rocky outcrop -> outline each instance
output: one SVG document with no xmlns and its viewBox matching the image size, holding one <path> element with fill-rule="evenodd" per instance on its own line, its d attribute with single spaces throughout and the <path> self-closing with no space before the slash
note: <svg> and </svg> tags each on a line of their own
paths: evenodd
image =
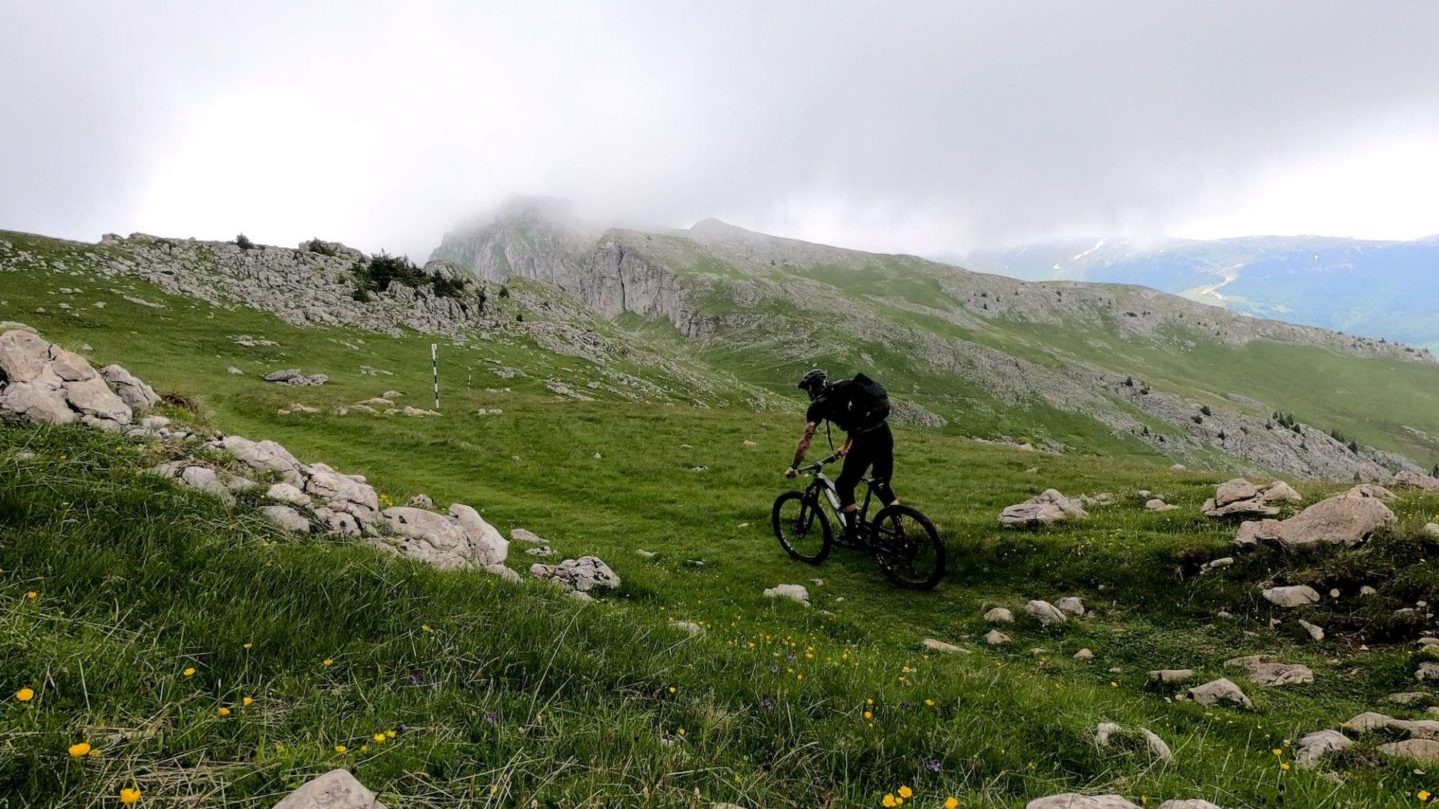
<svg viewBox="0 0 1439 809">
<path fill-rule="evenodd" d="M 1049 489 L 1027 501 L 1006 507 L 997 518 L 1000 524 L 1007 527 L 1025 527 L 1050 524 L 1074 518 L 1079 518 L 1088 516 L 1084 508 L 1054 489 Z"/>
<path fill-rule="evenodd" d="M 1030 600 L 1024 607 L 1026 614 L 1038 621 L 1041 625 L 1047 627 L 1059 625 L 1066 623 L 1067 619 L 1063 611 L 1046 601 L 1040 600 Z"/>
<path fill-rule="evenodd" d="M 1322 545 L 1338 545 L 1350 547 L 1363 543 L 1377 530 L 1395 523 L 1397 517 L 1382 501 L 1393 496 L 1381 487 L 1360 485 L 1343 494 L 1316 503 L 1293 517 L 1282 521 L 1245 522 L 1240 527 L 1234 543 L 1242 548 L 1262 541 L 1273 542 L 1290 550 Z"/>
<path fill-rule="evenodd" d="M 1299 664 L 1292 664 L 1279 662 L 1268 656 L 1256 655 L 1230 659 L 1224 662 L 1226 667 L 1241 670 L 1247 679 L 1261 686 L 1272 687 L 1312 683 L 1315 676 L 1309 667 Z"/>
<path fill-rule="evenodd" d="M 1336 730 L 1322 730 L 1302 736 L 1295 746 L 1294 756 L 1295 762 L 1299 767 L 1312 768 L 1317 766 L 1324 757 L 1332 753 L 1341 752 L 1354 744 L 1353 740 Z"/>
<path fill-rule="evenodd" d="M 1319 593 L 1311 587 L 1304 585 L 1295 585 L 1266 588 L 1262 589 L 1261 594 L 1265 600 L 1277 606 L 1285 608 L 1293 608 L 1316 604 L 1320 599 Z"/>
<path fill-rule="evenodd" d="M 268 382 L 285 384 L 298 387 L 313 386 L 319 386 L 328 382 L 329 377 L 324 374 L 317 374 L 305 375 L 299 368 L 273 371 L 264 376 L 263 380 Z"/>
<path fill-rule="evenodd" d="M 1414 470 L 1402 470 L 1395 475 L 1392 484 L 1398 488 L 1408 488 L 1426 491 L 1439 491 L 1439 478 Z"/>
<path fill-rule="evenodd" d="M 586 556 L 578 559 L 568 559 L 555 566 L 536 564 L 531 566 L 530 571 L 533 576 L 549 581 L 569 591 L 585 594 L 597 591 L 618 588 L 621 584 L 621 578 L 598 557 Z"/>
<path fill-rule="evenodd" d="M 1221 678 L 1189 689 L 1187 694 L 1198 704 L 1209 706 L 1225 705 L 1250 710 L 1254 709 L 1253 703 L 1236 684 L 1225 678 Z"/>
<path fill-rule="evenodd" d="M 1096 746 L 1104 750 L 1117 748 L 1121 749 L 1137 747 L 1141 747 L 1146 750 L 1155 758 L 1164 763 L 1174 763 L 1174 757 L 1170 747 L 1156 734 L 1146 728 L 1140 727 L 1128 729 L 1118 724 L 1105 722 L 1098 725 L 1094 732 Z"/>
<path fill-rule="evenodd" d="M 113 390 L 107 376 L 96 372 L 84 357 L 49 343 L 28 328 L 0 332 L 0 420 L 18 423 L 60 425 L 77 422 L 108 431 L 122 431 L 131 423 L 135 410 L 120 393 L 146 408 L 158 400 L 151 389 L 132 384 L 133 377 L 120 366 L 107 366 L 108 376 L 120 380 Z"/>
<path fill-rule="evenodd" d="M 1301 501 L 1302 497 L 1284 481 L 1276 481 L 1265 487 L 1260 487 L 1240 477 L 1220 484 L 1214 497 L 1206 501 L 1200 510 L 1206 517 L 1219 518 L 1242 516 L 1274 517 L 1281 513 L 1275 504 Z"/>
</svg>

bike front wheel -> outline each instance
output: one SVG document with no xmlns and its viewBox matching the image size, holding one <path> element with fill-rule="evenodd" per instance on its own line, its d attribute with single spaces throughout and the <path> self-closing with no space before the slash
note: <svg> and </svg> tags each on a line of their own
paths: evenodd
<svg viewBox="0 0 1439 809">
<path fill-rule="evenodd" d="M 792 558 L 812 564 L 818 564 L 828 557 L 832 548 L 833 539 L 831 527 L 826 516 L 816 503 L 804 493 L 793 491 L 780 495 L 776 500 L 772 510 L 772 524 L 775 535 L 781 545 Z"/>
<path fill-rule="evenodd" d="M 916 509 L 903 505 L 894 505 L 881 510 L 871 523 L 872 546 L 877 561 L 883 573 L 895 584 L 905 589 L 928 590 L 936 586 L 943 577 L 946 565 L 946 551 L 938 531 L 929 519 Z"/>
</svg>

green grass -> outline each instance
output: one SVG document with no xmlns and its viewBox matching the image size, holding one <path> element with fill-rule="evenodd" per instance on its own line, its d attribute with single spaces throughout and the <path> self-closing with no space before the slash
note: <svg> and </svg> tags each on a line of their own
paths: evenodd
<svg viewBox="0 0 1439 809">
<path fill-rule="evenodd" d="M 502 531 L 524 526 L 548 538 L 563 556 L 600 555 L 625 579 L 622 591 L 598 604 L 581 606 L 537 583 L 515 588 L 483 574 L 433 572 L 348 542 L 283 537 L 255 516 L 140 474 L 166 451 L 79 429 L 0 429 L 0 694 L 34 687 L 34 702 L 0 701 L 0 792 L 23 806 L 111 806 L 120 788 L 138 783 L 148 805 L 268 806 L 307 777 L 344 765 L 393 806 L 702 807 L 723 800 L 749 807 L 869 807 L 905 783 L 927 808 L 954 794 L 964 806 L 1015 807 L 1036 796 L 1067 790 L 1119 791 L 1134 800 L 1203 797 L 1229 808 L 1275 806 L 1280 782 L 1287 806 L 1409 806 L 1439 773 L 1382 760 L 1369 739 L 1335 763 L 1342 786 L 1320 773 L 1279 770 L 1269 749 L 1372 708 L 1416 715 L 1381 703 L 1382 695 L 1412 688 L 1414 626 L 1392 617 L 1394 608 L 1439 600 L 1436 546 L 1418 531 L 1439 512 L 1439 498 L 1408 495 L 1395 505 L 1402 522 L 1363 549 L 1296 559 L 1263 551 L 1218 574 L 1196 576 L 1199 563 L 1228 552 L 1233 528 L 1197 516 L 1214 476 L 1170 473 L 1165 460 L 1116 447 L 1059 456 L 973 442 L 948 431 L 898 429 L 899 495 L 929 514 L 944 532 L 953 567 L 933 594 L 894 591 L 866 557 L 841 551 L 819 568 L 788 561 L 769 533 L 768 511 L 799 430 L 797 415 L 598 395 L 594 403 L 559 400 L 542 385 L 547 376 L 583 384 L 597 368 L 517 341 L 445 343 L 445 416 L 429 419 L 334 414 L 331 409 L 396 388 L 403 403 L 429 407 L 428 338 L 293 327 L 254 311 L 219 309 L 165 296 L 140 282 L 35 273 L 6 274 L 0 319 L 24 320 L 72 349 L 88 343 L 95 363 L 115 361 L 196 408 L 168 413 L 217 430 L 279 440 L 302 458 L 364 475 L 396 502 L 416 493 L 475 505 Z M 1314 667 L 1317 683 L 1284 691 L 1242 684 L 1261 709 L 1253 714 L 1195 707 L 1146 684 L 1149 668 L 1190 667 L 1220 677 L 1225 658 L 1266 651 Z M 1039 531 L 999 530 L 996 512 L 1051 485 L 1071 494 L 1113 492 L 1119 502 L 1081 522 Z M 1305 581 L 1346 595 L 1304 614 L 1331 630 L 1319 646 L 1266 626 L 1274 611 L 1257 594 L 1263 581 Z M 985 647 L 985 609 L 1079 594 L 1094 612 L 1055 631 L 1020 620 L 1010 647 Z M 1097 751 L 1087 737 L 1101 720 L 1149 726 L 1174 747 L 1179 763 L 1163 767 L 1135 753 Z M 291 365 L 332 375 L 326 387 L 295 389 L 260 383 L 260 372 Z M 760 590 L 786 581 L 809 586 L 815 609 L 766 600 Z M 930 636 L 971 650 L 955 657 L 922 653 L 916 644 Z M 1182 510 L 1146 513 L 1138 489 L 1151 489 Z M 701 621 L 709 631 L 695 639 L 667 625 L 672 620 Z M 65 747 L 86 739 L 100 757 L 71 761 Z M 249 333 L 280 345 L 241 349 L 231 336 Z M 294 401 L 322 409 L 318 415 L 279 415 Z M 167 307 L 130 305 L 111 286 Z M 392 729 L 397 737 L 361 750 L 370 734 Z M 1295 480 L 1311 498 L 1333 488 Z M 1079 647 L 1094 650 L 1090 664 L 1071 659 Z M 527 372 L 505 381 L 495 363 Z M 1353 595 L 1365 583 L 1380 591 L 1368 600 Z M 512 567 L 531 561 L 514 545 Z"/>
</svg>

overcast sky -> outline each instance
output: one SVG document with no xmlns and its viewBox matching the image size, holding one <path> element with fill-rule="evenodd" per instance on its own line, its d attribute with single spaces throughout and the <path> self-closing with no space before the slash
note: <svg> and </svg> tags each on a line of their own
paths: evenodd
<svg viewBox="0 0 1439 809">
<path fill-rule="evenodd" d="M 226 239 L 242 230 L 259 242 L 293 244 L 312 235 L 424 257 L 447 229 L 515 194 L 556 195 L 605 220 L 680 226 L 711 215 L 754 229 L 856 247 L 938 255 L 1055 235 L 1216 236 L 1290 232 L 1409 239 L 1439 230 L 1439 2 L 1158 2 L 671 2 L 195 2 L 0 0 L 0 227 L 93 240 L 107 230 Z"/>
</svg>

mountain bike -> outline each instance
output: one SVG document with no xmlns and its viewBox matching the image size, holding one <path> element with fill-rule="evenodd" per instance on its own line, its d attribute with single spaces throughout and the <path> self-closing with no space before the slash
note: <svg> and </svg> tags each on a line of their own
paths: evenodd
<svg viewBox="0 0 1439 809">
<path fill-rule="evenodd" d="M 881 570 L 895 584 L 905 589 L 928 590 L 936 586 L 945 573 L 946 551 L 940 535 L 930 520 L 918 510 L 907 505 L 897 504 L 883 508 L 870 520 L 868 514 L 875 491 L 875 482 L 867 476 L 861 480 L 867 488 L 858 515 L 857 531 L 860 548 L 872 554 Z M 834 484 L 823 472 L 823 467 L 843 457 L 836 453 L 796 471 L 814 478 L 804 491 L 786 491 L 775 500 L 772 511 L 773 530 L 780 544 L 792 558 L 812 564 L 819 564 L 829 556 L 835 543 L 830 514 L 841 527 L 844 523 L 840 500 Z"/>
</svg>

